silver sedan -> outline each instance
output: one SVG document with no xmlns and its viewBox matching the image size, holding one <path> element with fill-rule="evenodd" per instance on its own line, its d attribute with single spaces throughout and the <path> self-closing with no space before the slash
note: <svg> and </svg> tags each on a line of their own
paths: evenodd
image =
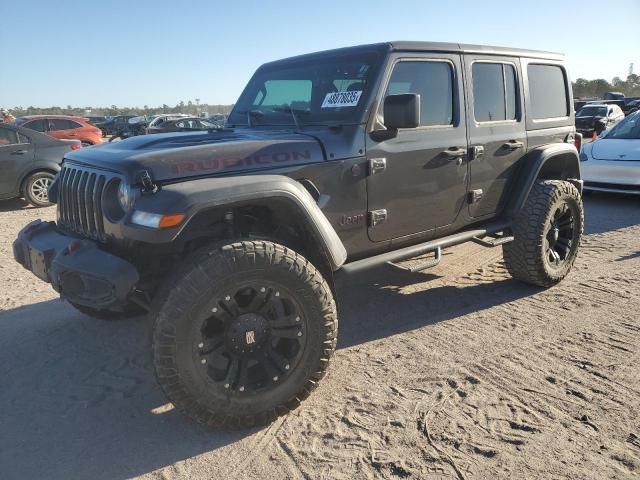
<svg viewBox="0 0 640 480">
<path fill-rule="evenodd" d="M 581 172 L 585 190 L 592 190 L 636 194 L 640 195 L 640 112 L 636 112 L 602 134 L 596 141 L 584 145 L 580 154 L 581 165 Z"/>
</svg>

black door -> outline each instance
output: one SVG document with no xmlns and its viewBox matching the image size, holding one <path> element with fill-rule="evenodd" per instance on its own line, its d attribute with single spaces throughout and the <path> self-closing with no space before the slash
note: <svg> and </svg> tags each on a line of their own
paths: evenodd
<svg viewBox="0 0 640 480">
<path fill-rule="evenodd" d="M 27 173 L 34 157 L 34 150 L 27 137 L 18 133 L 13 127 L 0 125 L 0 197 L 8 198 L 19 194 L 19 185 L 23 175 Z"/>
<path fill-rule="evenodd" d="M 482 56 L 465 56 L 465 63 L 469 103 L 468 120 L 469 142 L 473 157 L 470 163 L 470 193 L 469 214 L 473 217 L 492 216 L 502 209 L 506 196 L 506 189 L 510 179 L 519 166 L 518 161 L 527 152 L 527 141 L 522 101 L 522 82 L 520 77 L 517 58 Z"/>
<path fill-rule="evenodd" d="M 395 138 L 379 141 L 367 138 L 367 156 L 371 168 L 367 183 L 370 218 L 377 218 L 378 222 L 369 222 L 369 238 L 373 241 L 382 241 L 413 234 L 433 231 L 437 227 L 449 225 L 454 221 L 464 204 L 467 190 L 467 144 L 462 81 L 460 73 L 461 64 L 460 55 L 430 54 L 428 58 L 421 56 L 395 56 L 389 68 L 384 95 L 406 93 L 420 94 L 421 122 L 418 128 L 399 130 Z M 382 117 L 382 106 L 378 114 Z"/>
</svg>

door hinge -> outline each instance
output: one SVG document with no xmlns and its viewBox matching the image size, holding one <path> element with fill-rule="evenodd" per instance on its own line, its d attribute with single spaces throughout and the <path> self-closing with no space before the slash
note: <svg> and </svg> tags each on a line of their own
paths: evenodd
<svg viewBox="0 0 640 480">
<path fill-rule="evenodd" d="M 371 158 L 369 161 L 369 175 L 374 175 L 382 172 L 387 169 L 386 168 L 386 158 Z"/>
<path fill-rule="evenodd" d="M 387 219 L 387 209 L 380 209 L 378 210 L 369 211 L 369 226 L 374 227 L 385 222 Z"/>
<path fill-rule="evenodd" d="M 477 189 L 469 192 L 468 197 L 468 202 L 469 204 L 473 204 L 479 202 L 483 197 L 483 190 L 481 189 Z"/>
</svg>

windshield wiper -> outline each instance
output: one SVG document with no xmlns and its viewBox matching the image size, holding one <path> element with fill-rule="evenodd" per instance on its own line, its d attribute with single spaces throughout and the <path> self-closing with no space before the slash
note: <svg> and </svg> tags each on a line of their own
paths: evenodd
<svg viewBox="0 0 640 480">
<path fill-rule="evenodd" d="M 296 127 L 296 130 L 300 130 L 302 124 L 301 123 L 298 117 L 298 114 L 309 114 L 310 112 L 306 110 L 292 108 L 294 107 L 289 106 L 279 107 L 273 107 L 272 110 L 278 112 L 290 113 Z"/>
</svg>

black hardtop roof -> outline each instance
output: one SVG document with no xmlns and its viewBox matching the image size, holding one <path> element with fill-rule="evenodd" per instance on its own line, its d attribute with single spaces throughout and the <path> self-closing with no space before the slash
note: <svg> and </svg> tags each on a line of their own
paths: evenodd
<svg viewBox="0 0 640 480">
<path fill-rule="evenodd" d="M 466 53 L 534 58 L 552 60 L 564 60 L 564 55 L 559 53 L 504 47 L 488 46 L 441 42 L 411 41 L 392 41 L 382 43 L 361 45 L 323 51 L 296 56 L 270 62 L 264 65 L 275 65 L 293 60 L 314 59 L 339 55 L 371 51 L 375 51 L 384 53 L 396 51 L 417 52 L 437 52 Z"/>
</svg>

